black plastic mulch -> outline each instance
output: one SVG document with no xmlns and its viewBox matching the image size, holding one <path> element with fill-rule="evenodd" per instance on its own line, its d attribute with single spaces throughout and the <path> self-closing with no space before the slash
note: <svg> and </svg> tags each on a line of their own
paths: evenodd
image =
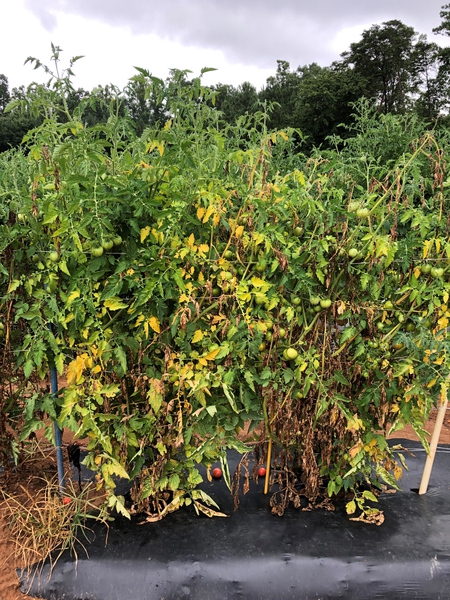
<svg viewBox="0 0 450 600">
<path fill-rule="evenodd" d="M 82 552 L 77 563 L 68 553 L 59 560 L 49 580 L 47 565 L 27 593 L 49 600 L 158 600 L 273 599 L 330 600 L 401 599 L 450 600 L 450 446 L 439 446 L 427 495 L 421 496 L 411 490 L 419 487 L 426 455 L 420 444 L 406 440 L 395 440 L 414 452 L 414 457 L 407 456 L 408 469 L 401 482 L 402 492 L 380 495 L 379 506 L 387 517 L 380 527 L 351 521 L 345 513 L 345 501 L 338 501 L 334 512 L 318 510 L 311 512 L 289 509 L 282 518 L 270 514 L 267 497 L 263 493 L 263 480 L 257 485 L 252 482 L 249 493 L 241 498 L 240 508 L 233 513 L 231 496 L 222 479 L 201 485 L 230 517 L 218 518 L 197 517 L 192 509 L 183 509 L 154 524 L 139 525 L 136 520 L 117 518 L 110 528 L 105 547 L 105 529 L 95 526 L 95 539 L 88 545 L 89 559 Z M 230 470 L 236 465 L 237 455 L 229 454 Z M 29 587 L 24 583 L 23 592 Z"/>
</svg>

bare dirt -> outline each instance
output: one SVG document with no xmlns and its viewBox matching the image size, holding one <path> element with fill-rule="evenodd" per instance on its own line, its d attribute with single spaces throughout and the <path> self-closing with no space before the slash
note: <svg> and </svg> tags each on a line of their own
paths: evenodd
<svg viewBox="0 0 450 600">
<path fill-rule="evenodd" d="M 21 593 L 18 576 L 16 570 L 22 568 L 23 564 L 14 557 L 14 545 L 8 538 L 8 519 L 6 518 L 4 502 L 0 500 L 0 600 L 36 600 Z M 40 484 L 38 478 L 46 477 L 50 478 L 56 474 L 56 460 L 53 452 L 47 452 L 24 461 L 14 473 L 6 480 L 5 474 L 0 474 L 0 488 L 10 493 L 21 493 L 21 485 L 33 493 L 38 493 Z M 450 444 L 450 409 L 447 409 L 439 441 L 440 444 Z M 419 440 L 411 427 L 407 427 L 395 433 L 394 438 L 402 438 L 414 440 Z M 435 409 L 431 414 L 430 419 L 426 425 L 426 430 L 431 434 L 434 429 L 437 411 Z M 65 446 L 72 441 L 68 436 L 64 438 Z M 69 472 L 69 465 L 65 464 L 66 472 Z"/>
</svg>

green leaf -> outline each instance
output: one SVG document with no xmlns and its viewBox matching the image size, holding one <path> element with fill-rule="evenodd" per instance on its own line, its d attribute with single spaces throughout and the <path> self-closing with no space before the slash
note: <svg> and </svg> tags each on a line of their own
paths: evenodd
<svg viewBox="0 0 450 600">
<path fill-rule="evenodd" d="M 378 498 L 371 492 L 368 490 L 364 490 L 362 494 L 365 499 L 375 502 L 378 502 Z"/>
<path fill-rule="evenodd" d="M 24 365 L 23 369 L 25 378 L 28 379 L 32 372 L 34 368 L 34 364 L 31 360 L 27 360 Z"/>
<path fill-rule="evenodd" d="M 233 392 L 231 390 L 225 382 L 222 382 L 222 387 L 227 398 L 234 412 L 238 414 L 239 412 L 237 408 Z"/>
<path fill-rule="evenodd" d="M 338 370 L 334 372 L 333 378 L 335 381 L 347 386 L 349 386 L 351 385 L 347 378 L 343 375 L 342 371 Z"/>
<path fill-rule="evenodd" d="M 250 371 L 246 371 L 245 370 L 244 375 L 245 380 L 252 391 L 255 392 L 254 382 L 254 378 L 251 372 Z"/>
<path fill-rule="evenodd" d="M 391 474 L 387 471 L 379 464 L 377 464 L 375 470 L 377 475 L 386 483 L 392 487 L 397 490 L 401 490 L 400 489 L 393 475 Z"/>
<path fill-rule="evenodd" d="M 174 472 L 169 478 L 168 484 L 168 488 L 172 491 L 175 491 L 179 489 L 180 482 L 180 478 L 178 474 Z"/>
<path fill-rule="evenodd" d="M 118 359 L 124 374 L 127 372 L 127 359 L 126 354 L 124 350 L 121 346 L 117 346 L 114 351 Z"/>
<path fill-rule="evenodd" d="M 206 405 L 206 410 L 211 417 L 214 417 L 215 414 L 217 414 L 217 407 L 214 405 L 208 405 L 207 407 Z"/>
</svg>

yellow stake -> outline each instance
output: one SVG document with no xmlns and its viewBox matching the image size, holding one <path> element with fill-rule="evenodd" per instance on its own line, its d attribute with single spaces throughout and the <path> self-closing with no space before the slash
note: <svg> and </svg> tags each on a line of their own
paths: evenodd
<svg viewBox="0 0 450 600">
<path fill-rule="evenodd" d="M 265 477 L 264 494 L 268 493 L 269 484 L 270 470 L 271 459 L 272 447 L 272 440 L 273 439 L 269 438 L 267 456 L 266 473 Z"/>
</svg>

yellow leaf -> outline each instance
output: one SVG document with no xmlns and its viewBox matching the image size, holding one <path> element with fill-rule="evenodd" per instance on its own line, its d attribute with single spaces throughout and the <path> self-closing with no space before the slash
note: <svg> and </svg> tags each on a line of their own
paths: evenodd
<svg viewBox="0 0 450 600">
<path fill-rule="evenodd" d="M 424 242 L 423 255 L 424 260 L 427 256 L 429 248 L 429 246 L 432 241 L 425 240 Z"/>
<path fill-rule="evenodd" d="M 201 221 L 205 213 L 206 212 L 204 207 L 199 207 L 197 210 L 197 218 Z"/>
<path fill-rule="evenodd" d="M 347 514 L 354 514 L 356 510 L 356 505 L 355 501 L 352 500 L 346 504 L 346 510 Z"/>
<path fill-rule="evenodd" d="M 437 376 L 436 378 L 432 379 L 427 385 L 428 388 L 430 388 L 434 386 L 437 380 Z"/>
<path fill-rule="evenodd" d="M 264 280 L 260 278 L 256 277 L 252 277 L 251 280 L 251 284 L 256 288 L 260 288 L 262 292 L 269 290 L 272 286 L 273 285 Z"/>
<path fill-rule="evenodd" d="M 207 360 L 211 361 L 215 359 L 217 355 L 220 351 L 220 347 L 208 353 L 204 358 L 206 360 Z"/>
<path fill-rule="evenodd" d="M 393 472 L 394 476 L 397 481 L 402 478 L 403 471 L 402 467 L 399 465 L 398 465 L 394 467 Z"/>
<path fill-rule="evenodd" d="M 449 322 L 447 317 L 445 315 L 438 320 L 438 325 L 441 330 L 447 327 Z"/>
<path fill-rule="evenodd" d="M 77 356 L 75 360 L 71 361 L 72 362 L 68 365 L 67 374 L 67 380 L 68 386 L 79 382 L 82 376 L 83 370 L 85 366 L 85 362 L 82 356 Z"/>
<path fill-rule="evenodd" d="M 188 239 L 187 244 L 188 247 L 192 249 L 194 249 L 194 247 L 195 239 L 194 234 L 191 234 Z"/>
<path fill-rule="evenodd" d="M 418 279 L 421 273 L 421 269 L 418 267 L 417 266 L 414 270 L 414 275 L 416 279 Z"/>
<path fill-rule="evenodd" d="M 135 324 L 135 328 L 136 328 L 143 322 L 145 318 L 143 314 L 141 313 L 137 318 Z"/>
<path fill-rule="evenodd" d="M 118 310 L 123 308 L 127 308 L 128 305 L 123 302 L 119 297 L 113 297 L 106 299 L 104 302 L 104 306 L 106 309 L 114 311 L 114 310 Z"/>
<path fill-rule="evenodd" d="M 75 299 L 80 297 L 80 290 L 76 289 L 69 294 L 67 301 L 67 307 L 69 307 Z"/>
<path fill-rule="evenodd" d="M 206 215 L 205 213 L 203 220 L 203 223 L 206 223 L 209 219 L 212 214 L 213 214 L 214 210 L 214 206 L 212 205 L 210 205 L 206 211 Z"/>
<path fill-rule="evenodd" d="M 349 450 L 349 454 L 352 459 L 363 449 L 363 444 L 361 440 L 360 440 Z"/>
<path fill-rule="evenodd" d="M 441 244 L 440 239 L 435 239 L 435 243 L 436 249 L 437 254 L 439 254 L 441 248 Z"/>
<path fill-rule="evenodd" d="M 238 238 L 241 238 L 243 234 L 244 230 L 244 226 L 240 225 L 236 228 L 235 232 L 235 236 Z"/>
<path fill-rule="evenodd" d="M 201 330 L 196 330 L 192 339 L 192 343 L 195 343 L 203 339 L 204 335 L 203 331 Z"/>
<path fill-rule="evenodd" d="M 148 319 L 148 323 L 153 330 L 154 331 L 157 333 L 160 333 L 160 323 L 158 319 L 155 317 L 153 316 Z"/>
<path fill-rule="evenodd" d="M 290 140 L 289 139 L 288 135 L 283 131 L 280 131 L 278 132 L 279 136 L 280 136 L 286 141 Z"/>
<path fill-rule="evenodd" d="M 141 229 L 140 232 L 140 240 L 142 244 L 148 236 L 151 230 L 151 227 L 149 226 L 146 227 Z"/>
</svg>

